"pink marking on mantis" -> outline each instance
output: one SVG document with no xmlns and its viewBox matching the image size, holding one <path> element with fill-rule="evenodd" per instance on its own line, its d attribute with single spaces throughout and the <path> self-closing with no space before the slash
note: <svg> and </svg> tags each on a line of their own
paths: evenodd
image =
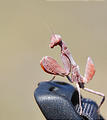
<svg viewBox="0 0 107 120">
<path fill-rule="evenodd" d="M 77 89 L 79 94 L 79 98 L 80 110 L 80 114 L 82 114 L 81 99 L 80 92 L 80 88 L 84 89 L 84 90 L 98 95 L 103 97 L 103 98 L 99 106 L 99 109 L 103 103 L 105 99 L 105 98 L 104 94 L 103 94 L 99 92 L 94 91 L 90 89 L 84 87 L 84 84 L 89 82 L 93 77 L 95 73 L 95 69 L 92 59 L 89 57 L 88 56 L 86 67 L 84 76 L 83 77 L 80 73 L 79 67 L 74 60 L 71 54 L 66 45 L 62 39 L 60 35 L 54 34 L 51 37 L 51 41 L 49 46 L 52 48 L 53 48 L 58 45 L 61 47 L 61 58 L 64 65 L 64 67 L 66 71 L 67 74 L 67 72 L 70 73 L 71 71 L 71 67 L 72 69 L 72 82 L 76 82 Z"/>
</svg>

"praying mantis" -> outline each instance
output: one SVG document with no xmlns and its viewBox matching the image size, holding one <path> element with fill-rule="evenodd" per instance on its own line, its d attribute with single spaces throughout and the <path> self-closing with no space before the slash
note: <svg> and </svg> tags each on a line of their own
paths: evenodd
<svg viewBox="0 0 107 120">
<path fill-rule="evenodd" d="M 40 60 L 40 64 L 43 70 L 49 74 L 50 74 L 54 75 L 52 79 L 50 80 L 54 80 L 55 76 L 58 75 L 64 77 L 66 76 L 68 80 L 72 83 L 75 82 L 76 84 L 77 89 L 79 96 L 80 115 L 82 114 L 81 97 L 80 92 L 80 88 L 82 88 L 84 90 L 89 92 L 103 97 L 98 107 L 98 111 L 99 109 L 103 103 L 105 99 L 105 95 L 102 93 L 89 89 L 84 86 L 84 84 L 88 83 L 93 77 L 95 73 L 95 69 L 94 64 L 91 58 L 92 57 L 88 57 L 86 65 L 85 72 L 84 76 L 81 75 L 80 72 L 79 66 L 77 65 L 72 56 L 72 55 L 67 47 L 67 46 L 63 40 L 62 39 L 60 35 L 56 34 L 52 34 L 51 39 L 51 41 L 49 45 L 50 48 L 54 48 L 55 46 L 59 45 L 61 49 L 61 59 L 63 63 L 64 67 L 63 69 L 59 64 L 58 64 L 56 60 L 55 60 L 51 57 L 47 56 L 43 57 L 41 61 Z M 69 75 L 71 72 L 71 77 L 69 77 Z"/>
</svg>

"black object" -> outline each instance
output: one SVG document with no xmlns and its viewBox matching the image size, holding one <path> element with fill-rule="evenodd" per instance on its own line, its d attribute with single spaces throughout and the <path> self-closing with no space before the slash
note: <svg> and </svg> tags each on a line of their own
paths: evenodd
<svg viewBox="0 0 107 120">
<path fill-rule="evenodd" d="M 93 100 L 86 98 L 82 98 L 81 104 L 82 102 L 82 108 L 83 112 L 82 115 L 79 115 L 80 108 L 79 107 L 79 98 L 78 93 L 76 89 L 76 88 L 69 84 L 64 82 L 52 81 L 48 81 L 50 82 L 42 82 L 38 84 L 38 88 L 35 90 L 34 95 L 36 101 L 42 112 L 47 120 L 94 120 L 103 119 L 103 117 L 99 115 L 97 111 L 98 109 L 98 105 Z"/>
</svg>

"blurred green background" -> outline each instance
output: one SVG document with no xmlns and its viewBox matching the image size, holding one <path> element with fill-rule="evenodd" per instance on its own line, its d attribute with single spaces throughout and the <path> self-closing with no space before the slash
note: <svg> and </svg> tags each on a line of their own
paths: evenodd
<svg viewBox="0 0 107 120">
<path fill-rule="evenodd" d="M 45 120 L 36 103 L 33 96 L 35 88 L 40 81 L 50 80 L 52 76 L 45 73 L 42 70 L 39 62 L 42 57 L 46 55 L 51 56 L 58 60 L 59 63 L 62 64 L 60 58 L 60 51 L 59 46 L 52 50 L 48 46 L 50 41 L 50 37 L 52 32 L 53 31 L 61 35 L 63 39 L 69 47 L 75 60 L 80 67 L 81 73 L 84 74 L 85 67 L 86 61 L 88 56 L 91 56 L 95 64 L 96 69 L 96 73 L 92 81 L 85 85 L 89 88 L 99 91 L 103 93 L 107 96 L 107 77 L 106 79 L 107 71 L 107 10 L 107 1 L 74 1 L 66 2 L 56 1 L 51 2 L 44 0 L 0 0 L 0 120 Z M 85 93 L 81 90 L 82 95 L 85 97 L 90 97 L 98 103 L 102 100 L 99 96 Z M 105 101 L 100 111 L 103 116 L 107 119 L 107 102 Z M 65 81 L 65 78 L 58 77 L 55 79 Z"/>
</svg>

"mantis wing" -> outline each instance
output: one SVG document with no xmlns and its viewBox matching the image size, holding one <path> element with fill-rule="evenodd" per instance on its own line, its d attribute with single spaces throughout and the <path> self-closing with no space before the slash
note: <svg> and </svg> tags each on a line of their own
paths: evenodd
<svg viewBox="0 0 107 120">
<path fill-rule="evenodd" d="M 92 57 L 88 57 L 86 66 L 85 73 L 84 78 L 85 76 L 85 81 L 86 83 L 90 81 L 93 77 L 95 73 L 95 67 L 93 62 L 91 58 Z"/>
</svg>

